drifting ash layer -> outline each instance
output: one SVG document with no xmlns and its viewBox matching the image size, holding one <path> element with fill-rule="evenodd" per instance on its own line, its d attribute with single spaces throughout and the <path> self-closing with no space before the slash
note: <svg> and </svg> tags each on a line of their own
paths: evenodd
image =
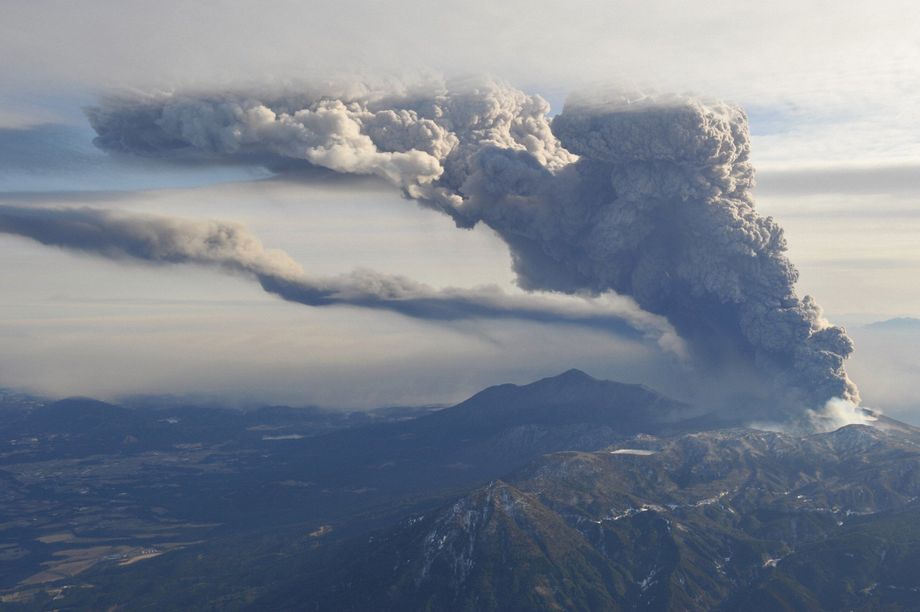
<svg viewBox="0 0 920 612">
<path fill-rule="evenodd" d="M 679 351 L 682 345 L 672 327 L 662 318 L 643 311 L 627 298 L 611 296 L 583 299 L 565 295 L 511 295 L 496 287 L 438 289 L 401 277 L 363 270 L 332 277 L 310 276 L 283 251 L 264 248 L 259 239 L 239 224 L 216 221 L 204 221 L 125 213 L 91 208 L 55 208 L 0 206 L 0 233 L 24 236 L 46 245 L 118 260 L 133 260 L 159 266 L 189 264 L 214 268 L 253 279 L 266 291 L 289 301 L 315 307 L 345 305 L 384 310 L 423 320 L 444 322 L 487 318 L 573 324 L 637 339 L 643 336 L 656 341 L 664 348 Z"/>
<path fill-rule="evenodd" d="M 451 216 L 461 228 L 485 222 L 509 244 L 520 286 L 528 290 L 602 293 L 610 290 L 633 297 L 642 309 L 667 318 L 688 343 L 698 362 L 718 371 L 737 368 L 755 373 L 788 405 L 798 409 L 822 406 L 830 398 L 858 401 L 858 390 L 847 378 L 843 363 L 854 347 L 842 328 L 827 324 L 811 297 L 798 298 L 793 288 L 798 274 L 786 256 L 782 229 L 770 218 L 757 215 L 750 191 L 754 183 L 746 116 L 735 106 L 677 97 L 628 99 L 614 96 L 572 99 L 551 123 L 546 102 L 502 84 L 490 82 L 439 86 L 428 90 L 381 94 L 367 90 L 279 95 L 268 99 L 254 93 L 168 94 L 106 101 L 88 111 L 100 148 L 182 160 L 194 155 L 218 161 L 247 159 L 275 167 L 297 161 L 347 174 L 369 174 L 381 177 L 410 197 Z"/>
</svg>

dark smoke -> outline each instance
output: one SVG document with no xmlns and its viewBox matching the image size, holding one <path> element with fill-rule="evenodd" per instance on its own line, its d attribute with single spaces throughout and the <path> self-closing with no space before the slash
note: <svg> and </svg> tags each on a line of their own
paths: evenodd
<svg viewBox="0 0 920 612">
<path fill-rule="evenodd" d="M 544 100 L 492 82 L 461 85 L 423 93 L 384 94 L 290 95 L 265 99 L 250 94 L 162 95 L 141 99 L 110 100 L 88 111 L 100 148 L 177 159 L 195 155 L 219 160 L 252 159 L 269 164 L 294 160 L 340 172 L 379 176 L 420 202 L 449 214 L 462 228 L 482 222 L 496 230 L 510 246 L 520 286 L 529 290 L 602 293 L 610 290 L 633 297 L 644 310 L 666 317 L 688 343 L 698 362 L 718 370 L 740 362 L 759 372 L 787 404 L 814 408 L 835 397 L 858 402 L 858 392 L 845 374 L 844 361 L 854 347 L 842 328 L 827 324 L 811 297 L 798 298 L 793 288 L 798 274 L 786 256 L 782 229 L 770 218 L 757 215 L 751 193 L 754 173 L 749 160 L 750 144 L 745 114 L 734 106 L 678 97 L 629 99 L 613 96 L 570 100 L 551 124 Z"/>
</svg>

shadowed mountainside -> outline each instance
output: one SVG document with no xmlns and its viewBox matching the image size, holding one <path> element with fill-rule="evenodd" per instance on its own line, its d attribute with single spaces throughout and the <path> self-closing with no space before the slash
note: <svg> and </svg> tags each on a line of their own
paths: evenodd
<svg viewBox="0 0 920 612">
<path fill-rule="evenodd" d="M 493 482 L 432 513 L 408 517 L 402 525 L 339 551 L 350 562 L 304 572 L 304 582 L 280 588 L 263 602 L 279 609 L 292 609 L 297 601 L 308 609 L 437 609 L 441 610 L 614 609 L 630 610 L 779 609 L 814 610 L 859 609 L 914 609 L 920 602 L 920 581 L 912 570 L 920 552 L 915 521 L 920 515 L 920 431 L 888 421 L 886 427 L 849 426 L 834 432 L 803 437 L 743 429 L 707 432 L 664 439 L 641 437 L 628 448 L 550 454 L 503 480 Z"/>
</svg>

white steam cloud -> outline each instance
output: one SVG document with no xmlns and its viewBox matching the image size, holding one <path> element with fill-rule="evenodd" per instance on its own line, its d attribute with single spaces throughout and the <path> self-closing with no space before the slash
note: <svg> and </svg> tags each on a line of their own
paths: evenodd
<svg viewBox="0 0 920 612">
<path fill-rule="evenodd" d="M 193 95 L 167 94 L 108 100 L 87 112 L 103 149 L 182 160 L 190 157 L 253 161 L 276 167 L 300 163 L 344 173 L 378 175 L 421 203 L 450 215 L 461 228 L 486 223 L 509 244 L 519 284 L 523 289 L 631 296 L 643 310 L 668 319 L 699 362 L 717 368 L 740 363 L 761 374 L 789 407 L 822 407 L 830 397 L 858 403 L 858 391 L 844 371 L 844 361 L 854 348 L 844 329 L 827 324 L 813 299 L 795 294 L 796 270 L 786 256 L 782 230 L 771 218 L 758 216 L 751 193 L 754 173 L 749 161 L 750 145 L 745 114 L 735 106 L 687 98 L 602 96 L 573 98 L 552 122 L 545 101 L 500 83 L 467 83 L 387 94 L 364 90 L 267 96 L 232 93 Z"/>
<path fill-rule="evenodd" d="M 842 427 L 855 424 L 868 425 L 878 420 L 874 413 L 859 406 L 852 401 L 839 398 L 830 398 L 820 410 L 807 410 L 806 415 L 811 430 L 819 432 L 833 431 Z"/>
</svg>

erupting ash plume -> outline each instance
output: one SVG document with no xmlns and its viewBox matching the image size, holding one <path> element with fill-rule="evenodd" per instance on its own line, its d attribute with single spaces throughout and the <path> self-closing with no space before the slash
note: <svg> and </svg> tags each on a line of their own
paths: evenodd
<svg viewBox="0 0 920 612">
<path fill-rule="evenodd" d="M 644 311 L 665 317 L 686 341 L 698 362 L 718 368 L 744 363 L 783 394 L 783 403 L 816 408 L 832 397 L 858 402 L 857 388 L 847 379 L 843 363 L 854 347 L 842 328 L 827 324 L 813 299 L 795 295 L 796 271 L 786 256 L 782 229 L 770 218 L 757 215 L 751 193 L 753 178 L 746 116 L 731 105 L 677 97 L 606 97 L 570 99 L 561 114 L 550 122 L 547 102 L 504 85 L 489 82 L 436 88 L 432 91 L 384 94 L 367 91 L 263 97 L 242 94 L 164 95 L 108 101 L 88 111 L 100 148 L 178 159 L 195 156 L 221 160 L 240 159 L 278 166 L 298 161 L 342 173 L 376 175 L 402 190 L 406 195 L 447 214 L 462 228 L 484 223 L 495 230 L 510 247 L 519 284 L 526 290 L 628 294 Z"/>
<path fill-rule="evenodd" d="M 44 244 L 114 259 L 129 259 L 156 265 L 187 264 L 213 267 L 256 279 L 263 289 L 288 301 L 314 306 L 347 305 L 388 310 L 422 320 L 451 321 L 478 318 L 511 318 L 526 321 L 568 323 L 605 330 L 628 336 L 642 335 L 656 341 L 664 349 L 681 355 L 683 344 L 671 327 L 663 318 L 641 311 L 631 300 L 609 295 L 590 299 L 578 299 L 567 296 L 513 296 L 493 287 L 473 289 L 436 289 L 401 277 L 360 270 L 347 275 L 325 278 L 311 277 L 284 252 L 264 248 L 260 241 L 241 225 L 217 221 L 201 221 L 122 213 L 90 208 L 31 208 L 0 206 L 0 232 L 27 237 Z"/>
</svg>

